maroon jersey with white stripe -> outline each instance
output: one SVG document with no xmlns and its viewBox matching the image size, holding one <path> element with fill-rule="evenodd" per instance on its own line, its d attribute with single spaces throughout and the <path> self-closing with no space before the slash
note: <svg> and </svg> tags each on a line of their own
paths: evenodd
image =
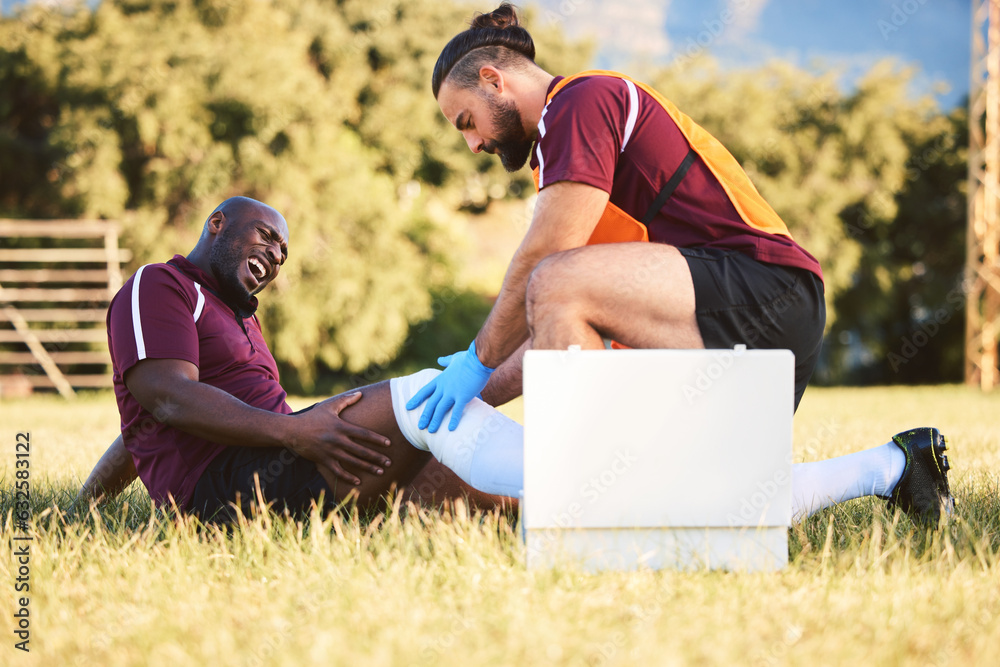
<svg viewBox="0 0 1000 667">
<path fill-rule="evenodd" d="M 143 359 L 180 359 L 198 366 L 200 381 L 221 389 L 253 407 L 284 414 L 292 413 L 280 384 L 276 364 L 265 342 L 255 315 L 240 318 L 217 294 L 217 281 L 179 254 L 168 264 L 152 264 L 141 267 L 124 285 L 110 304 L 107 322 L 115 389 L 125 447 L 131 454 L 139 476 L 156 504 L 168 503 L 171 495 L 180 508 L 186 508 L 198 479 L 210 462 L 225 446 L 189 434 L 160 422 L 173 408 L 167 401 L 156 405 L 151 413 L 141 406 L 129 392 L 122 377 Z"/>
<path fill-rule="evenodd" d="M 611 75 L 582 75 L 566 84 L 545 106 L 538 127 L 538 137 L 530 163 L 536 174 L 538 190 L 560 181 L 580 182 L 610 193 L 610 202 L 634 219 L 640 221 L 692 148 L 683 132 L 659 102 L 631 81 Z M 697 156 L 669 199 L 647 226 L 649 240 L 679 247 L 719 248 L 737 250 L 759 261 L 807 269 L 822 278 L 819 262 L 788 236 L 768 232 L 749 226 L 737 211 L 725 189 L 701 157 Z M 550 93 L 565 77 L 555 77 L 548 89 Z"/>
</svg>

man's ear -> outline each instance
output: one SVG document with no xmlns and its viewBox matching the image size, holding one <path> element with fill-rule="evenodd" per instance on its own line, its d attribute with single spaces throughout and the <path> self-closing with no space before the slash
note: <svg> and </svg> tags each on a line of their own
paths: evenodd
<svg viewBox="0 0 1000 667">
<path fill-rule="evenodd" d="M 206 222 L 206 227 L 210 235 L 217 235 L 226 224 L 226 219 L 225 214 L 221 211 L 214 211 Z"/>
<path fill-rule="evenodd" d="M 495 67 L 490 65 L 484 65 L 479 71 L 481 87 L 493 87 L 497 93 L 503 93 L 505 85 L 503 73 Z"/>
</svg>

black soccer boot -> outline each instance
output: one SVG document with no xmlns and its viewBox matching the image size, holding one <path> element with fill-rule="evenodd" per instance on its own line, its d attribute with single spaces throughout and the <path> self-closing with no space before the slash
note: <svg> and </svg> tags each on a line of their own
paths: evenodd
<svg viewBox="0 0 1000 667">
<path fill-rule="evenodd" d="M 947 476 L 950 466 L 944 452 L 947 448 L 946 440 L 936 428 L 922 427 L 902 432 L 892 437 L 892 441 L 902 450 L 906 458 L 904 470 L 900 479 L 886 499 L 889 511 L 896 506 L 917 519 L 937 524 L 942 506 L 949 515 L 953 512 L 955 501 L 950 492 Z"/>
</svg>

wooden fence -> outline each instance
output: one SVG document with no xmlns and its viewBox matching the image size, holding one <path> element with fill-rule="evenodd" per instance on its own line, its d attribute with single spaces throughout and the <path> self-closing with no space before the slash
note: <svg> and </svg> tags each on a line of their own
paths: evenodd
<svg viewBox="0 0 1000 667">
<path fill-rule="evenodd" d="M 130 259 L 132 253 L 118 247 L 119 224 L 103 220 L 0 220 L 0 370 L 0 384 L 29 384 L 33 388 L 54 388 L 68 398 L 74 396 L 74 388 L 109 387 L 111 378 L 105 321 L 109 302 L 122 283 L 121 265 Z"/>
</svg>

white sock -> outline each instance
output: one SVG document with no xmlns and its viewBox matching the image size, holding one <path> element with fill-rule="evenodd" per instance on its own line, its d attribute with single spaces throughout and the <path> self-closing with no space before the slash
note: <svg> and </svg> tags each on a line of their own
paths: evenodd
<svg viewBox="0 0 1000 667">
<path fill-rule="evenodd" d="M 461 479 L 474 488 L 485 493 L 517 497 L 523 488 L 523 427 L 479 399 L 474 399 L 466 406 L 460 424 L 454 432 L 444 427 L 433 433 L 416 428 L 424 405 L 412 411 L 406 410 L 406 403 L 428 382 L 441 372 L 434 369 L 426 369 L 415 374 L 389 380 L 394 414 L 402 433 L 411 444 L 422 451 L 430 451 L 439 461 L 457 474 Z"/>
<path fill-rule="evenodd" d="M 893 441 L 885 445 L 824 461 L 794 464 L 792 474 L 792 513 L 794 520 L 801 520 L 828 506 L 848 500 L 869 495 L 888 496 L 901 478 L 905 465 L 905 454 Z"/>
</svg>

